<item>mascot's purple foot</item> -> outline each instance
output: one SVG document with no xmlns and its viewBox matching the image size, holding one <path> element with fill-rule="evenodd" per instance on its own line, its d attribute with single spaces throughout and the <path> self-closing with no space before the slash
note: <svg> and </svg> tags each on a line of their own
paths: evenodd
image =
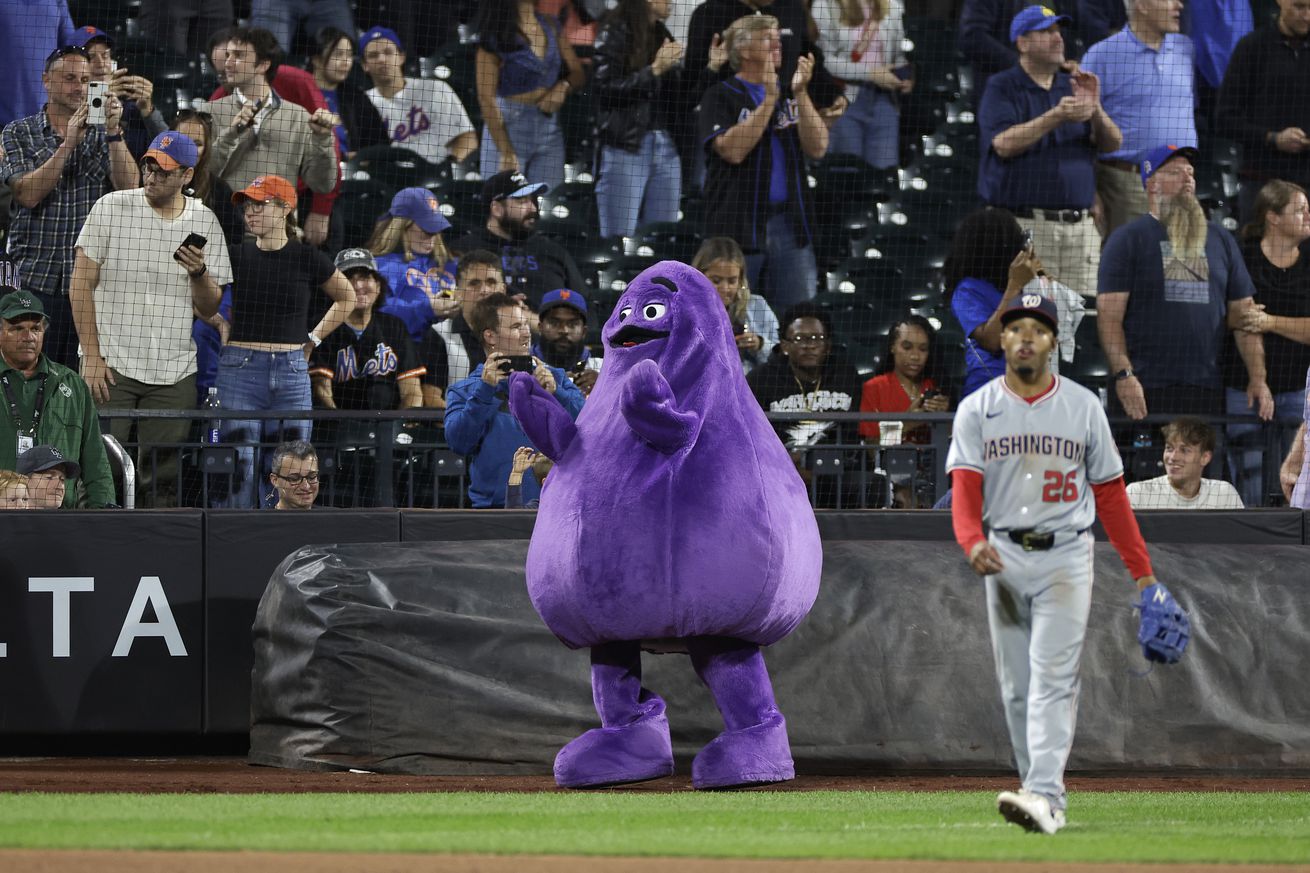
<svg viewBox="0 0 1310 873">
<path fill-rule="evenodd" d="M 674 767 L 668 721 L 662 712 L 619 727 L 605 727 L 589 730 L 566 745 L 557 755 L 554 766 L 554 773 L 557 784 L 566 788 L 588 788 L 646 781 L 672 775 Z"/>
<path fill-rule="evenodd" d="M 725 731 L 703 748 L 693 761 L 692 776 L 693 786 L 697 789 L 715 789 L 767 784 L 791 780 L 795 775 L 784 717 L 780 714 L 774 714 L 762 723 L 738 730 Z"/>
</svg>

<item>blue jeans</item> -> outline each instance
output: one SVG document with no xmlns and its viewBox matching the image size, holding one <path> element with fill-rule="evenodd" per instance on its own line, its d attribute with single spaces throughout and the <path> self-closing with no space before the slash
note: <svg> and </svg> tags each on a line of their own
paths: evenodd
<svg viewBox="0 0 1310 873">
<path fill-rule="evenodd" d="M 316 34 L 325 27 L 334 26 L 353 36 L 356 32 L 348 0 L 253 0 L 250 26 L 268 30 L 277 38 L 278 44 L 286 54 L 292 54 L 297 24 L 312 42 Z"/>
<path fill-rule="evenodd" d="M 520 169 L 530 183 L 545 183 L 553 189 L 564 182 L 565 146 L 557 117 L 546 115 L 535 107 L 498 97 L 497 104 L 500 109 L 508 137 L 515 151 Z M 481 135 L 480 170 L 484 179 L 498 173 L 500 156 L 488 128 L 485 124 Z"/>
<path fill-rule="evenodd" d="M 786 212 L 769 218 L 766 228 L 765 251 L 746 254 L 748 280 L 753 291 L 757 288 L 781 318 L 789 306 L 812 299 L 816 295 L 817 269 L 813 248 L 809 245 L 798 246 L 791 225 L 791 219 Z"/>
<path fill-rule="evenodd" d="M 870 84 L 862 84 L 856 98 L 830 131 L 828 154 L 848 154 L 860 157 L 871 166 L 882 170 L 899 165 L 899 107 L 892 96 Z"/>
<path fill-rule="evenodd" d="M 1242 390 L 1226 388 L 1226 413 L 1230 416 L 1240 416 L 1251 420 L 1251 424 L 1231 424 L 1226 427 L 1226 457 L 1229 474 L 1246 507 L 1263 506 L 1265 494 L 1264 482 L 1266 462 L 1276 471 L 1289 450 L 1296 432 L 1301 422 L 1306 398 L 1305 392 L 1300 390 L 1275 395 L 1275 418 L 1268 426 L 1279 428 L 1277 456 L 1270 456 L 1267 451 L 1264 423 L 1260 422 L 1254 410 L 1248 409 L 1246 394 Z M 1277 478 L 1275 474 L 1271 487 L 1277 487 Z"/>
<path fill-rule="evenodd" d="M 221 406 L 224 411 L 307 410 L 311 408 L 311 389 L 307 363 L 301 350 L 271 353 L 225 345 L 221 352 L 216 382 Z M 260 508 L 265 488 L 259 488 L 259 483 L 267 480 L 256 464 L 259 443 L 299 439 L 310 440 L 311 420 L 223 420 L 221 438 L 223 443 L 239 443 L 237 469 L 232 496 L 222 504 L 229 508 Z"/>
<path fill-rule="evenodd" d="M 595 188 L 599 214 L 600 233 L 602 237 L 632 236 L 638 224 L 639 213 L 641 222 L 677 222 L 681 189 L 681 168 L 679 156 L 671 136 L 666 130 L 649 131 L 642 139 L 639 151 L 634 153 L 612 146 L 604 146 L 601 153 L 600 172 Z"/>
</svg>

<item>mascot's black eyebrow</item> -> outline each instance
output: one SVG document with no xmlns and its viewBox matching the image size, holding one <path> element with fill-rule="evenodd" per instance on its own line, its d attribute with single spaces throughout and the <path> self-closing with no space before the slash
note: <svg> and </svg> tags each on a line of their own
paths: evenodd
<svg viewBox="0 0 1310 873">
<path fill-rule="evenodd" d="M 664 287 L 672 293 L 677 293 L 679 290 L 676 284 L 672 280 L 662 277 L 652 277 L 650 281 L 654 284 L 660 285 Z"/>
</svg>

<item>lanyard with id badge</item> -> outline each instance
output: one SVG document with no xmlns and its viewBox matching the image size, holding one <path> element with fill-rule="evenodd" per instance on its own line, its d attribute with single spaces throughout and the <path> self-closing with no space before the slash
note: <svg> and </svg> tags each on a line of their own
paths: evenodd
<svg viewBox="0 0 1310 873">
<path fill-rule="evenodd" d="M 10 375 L 7 373 L 0 377 L 0 381 L 8 406 L 9 414 L 15 426 L 17 433 L 16 456 L 24 453 L 34 447 L 44 404 L 44 398 L 48 373 L 38 373 L 40 384 L 36 397 L 33 415 L 30 427 L 25 428 L 21 419 L 16 398 L 10 380 Z"/>
</svg>

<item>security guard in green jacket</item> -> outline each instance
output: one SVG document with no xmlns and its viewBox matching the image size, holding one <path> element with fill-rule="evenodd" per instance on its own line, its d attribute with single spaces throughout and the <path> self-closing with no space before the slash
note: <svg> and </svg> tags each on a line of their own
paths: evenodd
<svg viewBox="0 0 1310 873">
<path fill-rule="evenodd" d="M 0 298 L 0 402 L 4 405 L 0 418 L 0 469 L 15 470 L 18 455 L 38 445 L 54 446 L 66 459 L 80 466 L 82 488 L 68 487 L 63 506 L 70 509 L 76 505 L 98 508 L 114 505 L 116 497 L 112 475 L 101 437 L 98 415 L 88 386 L 74 371 L 48 359 L 42 352 L 45 331 L 48 323 L 41 301 L 35 295 L 13 290 Z M 16 286 L 18 282 L 0 275 L 0 283 Z M 0 272 L 12 266 L 12 262 L 0 263 Z M 85 496 L 79 505 L 79 490 Z"/>
</svg>

